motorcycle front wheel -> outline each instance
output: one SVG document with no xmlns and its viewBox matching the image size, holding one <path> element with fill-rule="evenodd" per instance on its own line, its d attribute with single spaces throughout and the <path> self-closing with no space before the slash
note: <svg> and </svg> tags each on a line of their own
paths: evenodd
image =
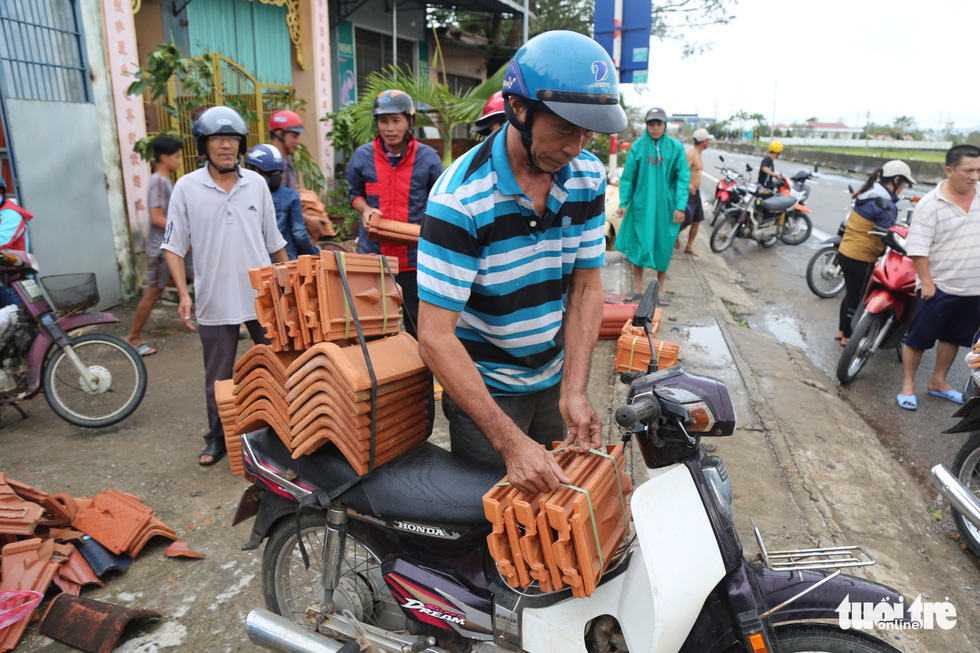
<svg viewBox="0 0 980 653">
<path fill-rule="evenodd" d="M 809 237 L 812 231 L 813 227 L 811 219 L 806 213 L 796 210 L 787 213 L 780 238 L 783 242 L 790 245 L 798 245 L 806 241 Z"/>
<path fill-rule="evenodd" d="M 739 227 L 737 218 L 734 216 L 727 216 L 714 230 L 710 238 L 710 247 L 713 252 L 720 253 L 730 248 L 736 239 Z"/>
<path fill-rule="evenodd" d="M 815 623 L 811 624 L 799 624 L 776 628 L 776 636 L 782 653 L 899 653 L 898 649 L 874 636 L 858 630 L 843 630 L 836 626 L 828 624 Z"/>
<path fill-rule="evenodd" d="M 951 471 L 964 486 L 972 492 L 980 497 L 980 432 L 974 432 L 956 455 Z M 969 548 L 975 555 L 980 556 L 980 530 L 954 508 L 952 512 L 957 529 Z"/>
<path fill-rule="evenodd" d="M 809 289 L 820 298 L 833 298 L 843 290 L 845 285 L 843 272 L 838 262 L 838 249 L 834 246 L 826 246 L 816 252 L 809 262 L 807 269 L 806 278 Z"/>
<path fill-rule="evenodd" d="M 264 553 L 262 567 L 262 589 L 267 609 L 300 624 L 307 624 L 306 609 L 323 598 L 321 579 L 326 518 L 323 513 L 304 513 L 299 516 L 299 529 L 310 564 L 309 570 L 305 567 L 298 544 L 296 518 L 291 515 L 279 521 L 269 538 Z M 383 579 L 380 559 L 358 536 L 347 530 L 344 556 L 341 566 L 341 576 L 333 598 L 338 614 L 344 609 L 349 609 L 360 622 L 388 630 L 404 630 L 408 628 L 407 621 Z"/>
<path fill-rule="evenodd" d="M 874 352 L 872 348 L 886 320 L 886 315 L 882 313 L 865 313 L 854 328 L 837 366 L 837 378 L 842 385 L 850 383 L 857 375 Z"/>
<path fill-rule="evenodd" d="M 43 369 L 43 391 L 48 404 L 59 417 L 78 426 L 93 428 L 110 426 L 128 417 L 141 403 L 147 387 L 147 373 L 142 358 L 133 347 L 119 337 L 103 334 L 90 334 L 71 339 L 70 344 L 79 361 L 88 371 L 92 378 L 89 384 L 85 383 L 78 369 L 63 349 L 56 349 L 48 358 Z"/>
</svg>

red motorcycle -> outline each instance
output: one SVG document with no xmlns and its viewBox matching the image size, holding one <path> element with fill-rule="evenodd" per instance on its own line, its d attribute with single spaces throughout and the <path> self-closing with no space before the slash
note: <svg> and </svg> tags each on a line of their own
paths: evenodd
<svg viewBox="0 0 980 653">
<path fill-rule="evenodd" d="M 747 192 L 744 178 L 741 173 L 729 168 L 721 166 L 715 166 L 720 172 L 719 180 L 716 185 L 715 196 L 712 207 L 711 227 L 715 225 L 721 215 L 728 209 L 734 207 Z M 751 166 L 746 165 L 747 171 L 751 173 Z M 724 163 L 724 156 L 719 156 L 720 160 Z"/>
<path fill-rule="evenodd" d="M 870 232 L 882 237 L 888 248 L 875 265 L 862 302 L 863 308 L 837 366 L 837 378 L 841 384 L 847 384 L 853 380 L 870 357 L 880 348 L 900 347 L 906 334 L 913 315 L 916 303 L 916 274 L 911 258 L 906 254 L 904 245 L 908 226 L 895 225 L 886 231 L 877 227 Z"/>
<path fill-rule="evenodd" d="M 6 289 L 14 291 L 5 294 L 10 304 L 0 309 L 0 405 L 11 405 L 24 417 L 29 416 L 19 404 L 42 391 L 48 403 L 58 416 L 75 425 L 92 428 L 112 425 L 129 416 L 142 401 L 147 385 L 147 373 L 142 359 L 133 347 L 118 337 L 99 333 L 79 334 L 79 328 L 119 321 L 109 313 L 86 311 L 100 301 L 94 273 L 59 275 L 39 278 L 40 285 L 32 278 L 39 268 L 35 257 L 27 252 L 12 250 L 0 250 L 0 276 Z M 40 290 L 42 285 L 51 303 Z"/>
</svg>

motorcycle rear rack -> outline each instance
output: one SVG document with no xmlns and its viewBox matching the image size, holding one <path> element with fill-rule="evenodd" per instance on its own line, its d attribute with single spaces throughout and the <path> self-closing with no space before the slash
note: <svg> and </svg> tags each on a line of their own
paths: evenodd
<svg viewBox="0 0 980 653">
<path fill-rule="evenodd" d="M 875 560 L 866 549 L 860 546 L 822 547 L 769 552 L 766 548 L 759 530 L 754 521 L 750 519 L 756 539 L 761 551 L 760 556 L 766 567 L 773 571 L 789 571 L 798 573 L 800 581 L 804 580 L 802 570 L 835 570 L 793 596 L 759 615 L 760 620 L 768 617 L 841 574 L 843 568 L 869 566 L 876 564 Z"/>
<path fill-rule="evenodd" d="M 837 570 L 852 567 L 872 566 L 877 562 L 867 550 L 860 546 L 819 547 L 806 549 L 794 549 L 778 551 L 768 551 L 764 543 L 760 532 L 753 520 L 750 519 L 758 545 L 761 551 L 761 558 L 766 567 L 773 571 Z"/>
</svg>

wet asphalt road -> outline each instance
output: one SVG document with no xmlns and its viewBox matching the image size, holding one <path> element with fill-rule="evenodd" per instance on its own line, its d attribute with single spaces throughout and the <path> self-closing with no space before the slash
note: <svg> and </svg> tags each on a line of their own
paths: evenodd
<svg viewBox="0 0 980 653">
<path fill-rule="evenodd" d="M 743 276 L 745 285 L 758 305 L 756 313 L 745 317 L 750 328 L 767 332 L 784 342 L 800 347 L 829 378 L 822 381 L 832 388 L 836 381 L 835 371 L 843 348 L 835 340 L 840 298 L 820 299 L 809 290 L 805 277 L 807 264 L 824 239 L 835 234 L 850 205 L 848 185 L 858 188 L 864 179 L 822 169 L 810 183 L 812 191 L 808 203 L 815 230 L 808 241 L 796 247 L 780 243 L 770 249 L 763 249 L 753 241 L 738 239 L 732 248 L 722 254 Z M 897 407 L 896 396 L 901 387 L 902 369 L 895 350 L 885 350 L 876 353 L 852 383 L 838 388 L 842 397 L 856 408 L 897 458 L 914 470 L 922 481 L 930 468 L 939 462 L 948 466 L 968 435 L 944 435 L 940 432 L 958 421 L 951 417 L 957 406 L 949 401 L 929 395 L 925 387 L 935 363 L 934 351 L 926 352 L 917 377 L 918 411 L 907 411 Z M 746 163 L 752 166 L 751 180 L 756 178 L 760 158 L 710 148 L 704 154 L 706 176 L 702 184 L 702 197 L 712 199 L 722 154 L 727 166 L 744 173 Z M 969 376 L 963 358 L 967 351 L 961 348 L 948 378 L 954 388 L 963 389 Z M 790 175 L 807 166 L 780 159 L 775 166 L 778 171 Z M 933 187 L 922 183 L 914 188 L 914 194 L 923 195 Z M 709 213 L 702 229 L 711 230 Z M 709 251 L 701 252 L 701 256 L 719 256 Z M 819 417 L 814 417 L 814 428 L 820 428 Z"/>
</svg>

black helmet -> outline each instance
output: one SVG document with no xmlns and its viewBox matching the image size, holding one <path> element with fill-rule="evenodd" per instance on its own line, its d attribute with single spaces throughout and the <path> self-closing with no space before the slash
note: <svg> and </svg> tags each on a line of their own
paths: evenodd
<svg viewBox="0 0 980 653">
<path fill-rule="evenodd" d="M 246 138 L 248 134 L 248 125 L 238 112 L 226 106 L 215 106 L 204 111 L 195 121 L 192 127 L 192 133 L 199 155 L 206 156 L 206 141 L 209 136 L 225 134 L 240 136 L 239 155 L 244 156 L 247 151 Z"/>
<path fill-rule="evenodd" d="M 387 114 L 396 114 L 400 113 L 405 114 L 411 127 L 414 123 L 416 110 L 412 97 L 405 92 L 395 89 L 389 89 L 378 94 L 373 103 L 372 110 L 372 116 L 377 116 Z"/>
</svg>

